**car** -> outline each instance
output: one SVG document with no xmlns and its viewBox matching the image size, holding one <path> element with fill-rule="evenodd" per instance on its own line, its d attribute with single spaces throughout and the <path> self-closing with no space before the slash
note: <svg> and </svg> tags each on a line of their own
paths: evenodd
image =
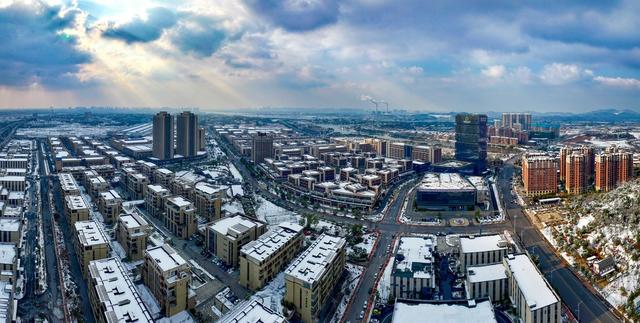
<svg viewBox="0 0 640 323">
<path fill-rule="evenodd" d="M 361 311 L 359 317 L 359 319 L 363 319 L 364 317 L 364 311 Z"/>
</svg>

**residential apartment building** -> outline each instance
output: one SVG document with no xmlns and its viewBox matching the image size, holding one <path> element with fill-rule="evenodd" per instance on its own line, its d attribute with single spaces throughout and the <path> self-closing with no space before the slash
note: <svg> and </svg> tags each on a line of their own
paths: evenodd
<svg viewBox="0 0 640 323">
<path fill-rule="evenodd" d="M 568 194 L 579 194 L 584 193 L 587 189 L 588 182 L 587 181 L 587 175 L 585 172 L 585 164 L 588 157 L 583 154 L 574 152 L 566 158 L 565 171 L 565 188 Z"/>
<path fill-rule="evenodd" d="M 239 275 L 240 285 L 253 290 L 259 290 L 282 271 L 297 254 L 302 249 L 304 241 L 303 234 L 303 227 L 294 223 L 280 223 L 279 225 L 271 229 L 257 239 L 248 243 L 242 247 L 240 251 L 239 268 Z"/>
<path fill-rule="evenodd" d="M 345 249 L 346 239 L 322 234 L 301 254 L 295 259 L 285 271 L 285 301 L 293 305 L 302 322 L 308 323 L 321 321 L 320 314 L 331 296 L 344 270 L 346 255 Z"/>
<path fill-rule="evenodd" d="M 173 158 L 174 152 L 174 121 L 172 116 L 168 113 L 163 111 L 156 114 L 153 119 L 153 157 L 154 157 L 160 160 L 164 160 Z"/>
<path fill-rule="evenodd" d="M 517 315 L 523 323 L 539 323 L 544 322 L 555 323 L 562 322 L 561 313 L 562 311 L 560 298 L 549 284 L 536 266 L 527 255 L 523 254 L 514 255 L 510 254 L 503 260 L 509 281 L 509 296 L 511 303 L 515 309 Z"/>
<path fill-rule="evenodd" d="M 414 299 L 426 299 L 430 297 L 435 288 L 435 269 L 433 252 L 436 246 L 435 236 L 425 237 L 412 237 L 408 236 L 400 238 L 393 265 L 391 272 L 391 294 L 393 298 Z"/>
<path fill-rule="evenodd" d="M 413 147 L 411 159 L 416 160 L 427 162 L 433 164 L 442 162 L 442 151 L 440 147 L 430 146 L 418 145 Z"/>
<path fill-rule="evenodd" d="M 102 215 L 104 219 L 105 223 L 110 224 L 116 222 L 122 210 L 122 205 L 123 201 L 121 197 L 118 192 L 112 189 L 108 191 L 100 193 L 98 200 L 98 210 Z"/>
<path fill-rule="evenodd" d="M 0 242 L 5 243 L 12 243 L 16 244 L 20 242 L 21 235 L 22 229 L 22 219 L 18 218 L 0 217 Z"/>
<path fill-rule="evenodd" d="M 222 218 L 208 225 L 206 233 L 206 247 L 209 252 L 216 256 L 226 264 L 233 267 L 238 267 L 240 255 L 240 251 L 243 246 L 252 241 L 258 239 L 266 230 L 266 225 L 259 221 L 238 215 L 230 217 Z"/>
<path fill-rule="evenodd" d="M 96 322 L 101 323 L 132 322 L 137 322 L 141 323 L 154 321 L 131 279 L 128 272 L 117 257 L 112 257 L 93 261 L 89 263 L 89 275 L 88 288 L 89 300 Z"/>
<path fill-rule="evenodd" d="M 144 199 L 144 193 L 146 188 L 149 183 L 149 179 L 144 175 L 140 173 L 136 172 L 131 172 L 127 174 L 126 184 L 127 182 L 127 191 L 131 200 L 140 200 Z"/>
<path fill-rule="evenodd" d="M 63 194 L 63 196 L 72 195 L 79 195 L 80 193 L 78 185 L 75 179 L 72 174 L 68 173 L 62 173 L 58 174 L 60 186 Z"/>
<path fill-rule="evenodd" d="M 199 150 L 199 143 L 198 132 L 199 128 L 198 121 L 198 116 L 191 112 L 185 111 L 176 116 L 176 130 L 177 134 L 176 139 L 176 154 L 182 155 L 184 157 L 191 157 L 195 156 Z"/>
<path fill-rule="evenodd" d="M 197 227 L 197 221 L 193 204 L 189 201 L 179 196 L 174 196 L 166 199 L 165 207 L 164 220 L 165 227 L 171 232 L 179 238 L 183 239 L 187 239 L 192 235 L 196 233 Z"/>
<path fill-rule="evenodd" d="M 147 239 L 148 235 L 151 230 L 151 227 L 143 217 L 136 213 L 124 214 L 119 217 L 116 235 L 116 239 L 124 249 L 127 257 L 132 261 L 134 261 L 142 259 L 147 246 Z"/>
<path fill-rule="evenodd" d="M 497 304 L 508 297 L 508 278 L 503 263 L 497 263 L 488 265 L 470 266 L 467 267 L 465 288 L 468 299 L 480 299 L 488 297 L 493 302 Z"/>
<path fill-rule="evenodd" d="M 522 177 L 524 185 L 524 191 L 527 196 L 534 196 L 550 194 L 558 192 L 558 184 L 557 179 L 558 165 L 555 159 L 549 156 L 537 154 L 529 154 L 522 157 Z"/>
<path fill-rule="evenodd" d="M 476 236 L 472 235 L 460 237 L 460 254 L 461 268 L 464 272 L 470 266 L 476 266 L 480 265 L 500 263 L 509 251 L 510 247 L 508 242 L 502 235 L 496 234 L 488 234 L 486 235 L 480 235 Z"/>
<path fill-rule="evenodd" d="M 171 192 L 167 189 L 162 186 L 158 185 L 147 185 L 145 192 L 145 208 L 149 214 L 153 216 L 161 219 L 166 208 L 165 204 L 167 198 L 171 196 Z"/>
<path fill-rule="evenodd" d="M 622 150 L 614 146 L 606 149 L 605 152 L 596 155 L 595 160 L 595 187 L 596 191 L 607 192 L 628 181 L 633 177 L 633 154 Z"/>
<path fill-rule="evenodd" d="M 74 225 L 78 221 L 85 221 L 89 219 L 89 207 L 81 196 L 77 195 L 69 195 L 65 197 L 65 204 L 64 213 L 68 220 L 70 225 Z"/>
<path fill-rule="evenodd" d="M 520 128 L 520 130 L 530 130 L 532 122 L 532 117 L 530 113 L 502 113 L 502 119 L 501 126 L 505 128 Z"/>
<path fill-rule="evenodd" d="M 252 161 L 257 164 L 262 163 L 265 158 L 273 158 L 273 137 L 266 133 L 260 132 L 252 137 L 252 148 L 251 152 L 252 156 Z"/>
<path fill-rule="evenodd" d="M 150 248 L 145 251 L 144 262 L 142 272 L 143 281 L 160 304 L 161 310 L 165 316 L 170 317 L 182 311 L 189 309 L 189 284 L 191 280 L 190 265 L 172 248 L 166 244 L 161 246 Z"/>
<path fill-rule="evenodd" d="M 87 190 L 92 199 L 96 199 L 99 197 L 100 193 L 107 191 L 110 189 L 110 184 L 101 176 L 96 176 L 88 179 L 88 185 Z"/>
<path fill-rule="evenodd" d="M 91 261 L 107 258 L 109 255 L 109 239 L 102 229 L 101 224 L 99 224 L 95 221 L 89 220 L 91 221 L 79 221 L 74 224 L 76 236 L 74 243 L 76 254 L 80 263 L 82 272 L 84 277 L 87 277 L 88 273 L 88 266 Z"/>
<path fill-rule="evenodd" d="M 202 182 L 195 184 L 194 193 L 194 206 L 198 215 L 210 221 L 220 219 L 221 213 L 222 198 L 226 190 L 225 188 Z"/>
<path fill-rule="evenodd" d="M 7 282 L 15 286 L 16 282 L 16 273 L 18 269 L 18 250 L 15 244 L 11 243 L 0 243 L 0 255 L 2 255 L 0 258 L 0 282 Z"/>
<path fill-rule="evenodd" d="M 175 178 L 175 173 L 165 168 L 159 168 L 154 171 L 153 176 L 153 184 L 162 186 L 163 187 L 169 187 L 170 183 L 173 178 Z"/>
</svg>

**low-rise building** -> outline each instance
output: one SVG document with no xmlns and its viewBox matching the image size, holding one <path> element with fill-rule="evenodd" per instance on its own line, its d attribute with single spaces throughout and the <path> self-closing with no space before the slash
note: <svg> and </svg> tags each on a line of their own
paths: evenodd
<svg viewBox="0 0 640 323">
<path fill-rule="evenodd" d="M 70 225 L 74 225 L 78 221 L 85 221 L 89 219 L 89 207 L 81 196 L 77 195 L 69 195 L 65 197 L 65 207 L 64 211 Z"/>
<path fill-rule="evenodd" d="M 134 172 L 130 172 L 127 176 L 127 191 L 131 200 L 140 200 L 144 198 L 145 189 L 149 183 L 149 179 L 141 173 Z"/>
<path fill-rule="evenodd" d="M 100 194 L 100 193 L 108 191 L 110 188 L 110 184 L 101 176 L 97 176 L 89 179 L 88 182 L 89 185 L 87 189 L 92 198 L 98 198 Z"/>
<path fill-rule="evenodd" d="M 509 251 L 509 243 L 502 235 L 496 234 L 489 234 L 485 235 L 480 235 L 476 236 L 472 235 L 460 237 L 460 254 L 461 268 L 464 272 L 470 266 L 500 263 Z"/>
<path fill-rule="evenodd" d="M 195 185 L 194 196 L 194 205 L 198 215 L 210 221 L 220 219 L 221 215 L 221 211 L 222 199 L 225 189 L 217 186 L 202 182 Z"/>
<path fill-rule="evenodd" d="M 303 247 L 303 227 L 294 223 L 282 223 L 271 229 L 254 241 L 249 242 L 241 248 L 240 255 L 240 285 L 248 288 L 252 290 L 257 290 L 263 287 L 271 280 L 281 272 Z"/>
<path fill-rule="evenodd" d="M 168 230 L 181 239 L 186 239 L 196 233 L 197 226 L 197 222 L 195 214 L 195 209 L 192 203 L 180 196 L 174 196 L 166 199 L 165 208 L 164 224 Z"/>
<path fill-rule="evenodd" d="M 153 179 L 153 183 L 157 185 L 159 185 L 163 187 L 169 187 L 171 180 L 175 177 L 175 173 L 165 168 L 159 168 L 154 171 Z"/>
<path fill-rule="evenodd" d="M 78 185 L 75 179 L 72 174 L 68 173 L 60 173 L 58 176 L 63 196 L 72 195 L 76 195 L 80 194 Z"/>
<path fill-rule="evenodd" d="M 533 323 L 544 322 L 555 323 L 562 322 L 561 313 L 562 311 L 560 299 L 539 270 L 527 255 L 523 254 L 514 255 L 510 254 L 503 260 L 509 281 L 509 297 L 517 315 L 522 323 Z"/>
<path fill-rule="evenodd" d="M 345 265 L 345 251 L 346 239 L 323 234 L 316 239 L 314 243 L 295 259 L 285 271 L 285 301 L 293 305 L 300 317 L 302 322 L 309 323 L 321 320 L 320 315 L 343 273 Z"/>
<path fill-rule="evenodd" d="M 116 238 L 125 251 L 128 258 L 132 261 L 134 261 L 142 259 L 147 245 L 147 238 L 151 228 L 147 221 L 143 217 L 136 213 L 128 214 L 119 215 Z"/>
<path fill-rule="evenodd" d="M 435 273 L 433 253 L 436 246 L 435 237 L 430 236 L 428 237 L 401 237 L 399 243 L 391 273 L 391 294 L 396 298 L 416 299 L 429 298 L 434 290 L 435 286 Z"/>
<path fill-rule="evenodd" d="M 87 277 L 89 263 L 94 260 L 103 259 L 109 257 L 109 240 L 99 224 L 95 221 L 79 221 L 74 224 L 76 234 L 74 243 L 77 257 L 78 257 L 83 275 Z"/>
<path fill-rule="evenodd" d="M 184 259 L 173 249 L 167 244 L 161 246 L 150 248 L 145 251 L 145 258 L 142 273 L 143 281 L 160 304 L 161 310 L 165 316 L 170 317 L 189 308 L 189 284 L 191 280 L 191 276 L 190 267 Z"/>
<path fill-rule="evenodd" d="M 15 286 L 16 282 L 16 274 L 18 263 L 18 259 L 17 248 L 15 244 L 11 243 L 0 243 L 0 281 L 10 282 L 9 283 Z"/>
<path fill-rule="evenodd" d="M 479 299 L 489 297 L 494 302 L 499 302 L 508 297 L 508 281 L 506 271 L 502 263 L 488 265 L 472 266 L 467 267 L 466 285 L 465 285 L 467 297 L 469 299 Z"/>
<path fill-rule="evenodd" d="M 21 235 L 22 223 L 22 219 L 18 218 L 10 218 L 0 217 L 0 242 L 7 242 L 16 244 L 20 241 Z"/>
<path fill-rule="evenodd" d="M 395 302 L 391 323 L 419 322 L 426 322 L 469 323 L 471 322 L 486 323 L 497 322 L 490 299 L 476 300 L 429 301 L 408 300 L 400 299 Z"/>
<path fill-rule="evenodd" d="M 220 319 L 217 323 L 286 323 L 287 321 L 281 314 L 274 311 L 257 300 L 253 299 L 240 304 Z"/>
<path fill-rule="evenodd" d="M 118 192 L 114 190 L 108 190 L 108 191 L 100 193 L 98 200 L 98 209 L 101 215 L 103 216 L 105 223 L 110 224 L 116 222 L 118 217 L 122 210 L 122 199 Z"/>
<path fill-rule="evenodd" d="M 228 217 L 215 221 L 207 227 L 206 236 L 206 247 L 209 252 L 216 256 L 225 263 L 230 266 L 235 267 L 239 266 L 240 251 L 243 246 L 261 236 L 266 230 L 266 225 L 259 221 L 236 215 L 237 216 Z"/>
<path fill-rule="evenodd" d="M 101 323 L 132 322 L 137 322 L 141 323 L 154 321 L 131 280 L 128 272 L 117 257 L 95 260 L 89 263 L 89 276 L 88 289 L 89 299 L 96 322 Z"/>
</svg>

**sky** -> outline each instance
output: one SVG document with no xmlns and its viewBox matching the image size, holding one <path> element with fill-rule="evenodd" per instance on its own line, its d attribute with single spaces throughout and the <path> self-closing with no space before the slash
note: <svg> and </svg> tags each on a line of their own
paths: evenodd
<svg viewBox="0 0 640 323">
<path fill-rule="evenodd" d="M 523 0 L 519 1 L 477 0 L 473 1 L 377 0 L 80 0 L 74 1 L 0 0 L 0 108 L 94 106 L 148 107 L 195 107 L 219 110 L 265 107 L 334 108 L 373 108 L 368 98 L 388 102 L 390 108 L 436 112 L 459 111 L 479 112 L 488 111 L 579 112 L 605 108 L 640 110 L 640 1 Z"/>
</svg>

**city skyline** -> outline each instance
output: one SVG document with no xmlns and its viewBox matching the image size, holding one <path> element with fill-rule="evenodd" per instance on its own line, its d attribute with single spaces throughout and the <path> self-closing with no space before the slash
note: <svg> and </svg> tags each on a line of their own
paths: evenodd
<svg viewBox="0 0 640 323">
<path fill-rule="evenodd" d="M 639 110 L 640 95 L 638 2 L 612 1 L 592 3 L 568 3 L 546 2 L 518 5 L 493 1 L 435 4 L 413 1 L 401 5 L 379 1 L 350 1 L 268 2 L 247 0 L 218 2 L 214 5 L 196 1 L 76 1 L 0 1 L 0 35 L 6 45 L 0 52 L 0 66 L 5 73 L 0 79 L 0 108 L 67 106 L 127 106 L 166 107 L 195 106 L 205 111 L 212 109 L 231 111 L 265 106 L 310 108 L 334 107 L 373 108 L 370 99 L 387 102 L 391 108 L 426 111 L 536 111 L 579 112 L 604 108 Z"/>
</svg>

